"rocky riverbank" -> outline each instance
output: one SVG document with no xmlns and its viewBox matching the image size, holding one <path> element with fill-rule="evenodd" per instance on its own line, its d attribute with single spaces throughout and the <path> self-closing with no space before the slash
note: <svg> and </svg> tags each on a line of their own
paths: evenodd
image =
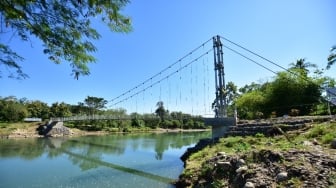
<svg viewBox="0 0 336 188">
<path fill-rule="evenodd" d="M 178 182 L 176 182 L 176 187 L 228 187 L 241 188 L 274 187 L 336 187 L 336 151 L 335 147 L 336 139 L 336 123 L 333 121 L 327 121 L 323 123 L 314 123 L 311 121 L 305 121 L 303 126 L 298 126 L 297 130 L 288 129 L 288 131 L 274 135 L 265 136 L 264 134 L 257 134 L 253 136 L 228 136 L 220 139 L 215 142 L 211 140 L 203 140 L 193 148 L 188 150 L 182 158 L 185 162 L 185 169 Z M 248 127 L 248 131 L 241 131 L 245 133 L 252 130 L 251 126 L 245 125 L 243 126 Z"/>
<path fill-rule="evenodd" d="M 193 185 L 196 181 L 197 185 L 201 187 L 211 187 L 217 184 L 221 187 L 242 187 L 246 188 L 263 187 L 315 187 L 322 187 L 320 188 L 336 186 L 336 158 L 335 154 L 326 154 L 320 151 L 315 152 L 311 151 L 302 151 L 293 149 L 285 152 L 276 152 L 269 150 L 254 151 L 249 154 L 241 155 L 228 155 L 224 152 L 220 152 L 205 162 L 204 166 L 208 167 L 202 170 L 206 171 L 202 175 L 191 180 L 190 178 L 181 178 L 179 182 L 175 185 L 178 187 L 185 187 Z"/>
</svg>

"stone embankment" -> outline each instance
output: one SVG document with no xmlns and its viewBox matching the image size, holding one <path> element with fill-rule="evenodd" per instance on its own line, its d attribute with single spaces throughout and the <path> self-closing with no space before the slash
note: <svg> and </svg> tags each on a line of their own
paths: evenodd
<svg viewBox="0 0 336 188">
<path fill-rule="evenodd" d="M 313 122 L 313 120 L 308 119 L 305 119 L 301 120 L 285 120 L 270 122 L 272 121 L 266 122 L 254 122 L 250 123 L 244 122 L 240 122 L 235 126 L 231 126 L 223 137 L 230 136 L 249 136 L 254 135 L 258 133 L 264 134 L 266 136 L 271 136 L 276 135 L 283 134 L 283 132 L 298 130 L 305 128 L 306 125 Z"/>
</svg>

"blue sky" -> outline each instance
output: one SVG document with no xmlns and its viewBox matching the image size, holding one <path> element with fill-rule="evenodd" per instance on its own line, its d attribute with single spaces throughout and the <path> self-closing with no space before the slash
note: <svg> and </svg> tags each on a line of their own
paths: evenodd
<svg viewBox="0 0 336 188">
<path fill-rule="evenodd" d="M 25 43 L 15 38 L 11 39 L 6 35 L 1 37 L 1 42 L 8 44 L 26 59 L 21 65 L 30 78 L 23 80 L 7 79 L 4 74 L 0 80 L 0 97 L 13 95 L 19 98 L 25 97 L 31 100 L 40 100 L 51 104 L 55 102 L 65 102 L 71 104 L 76 104 L 83 101 L 88 96 L 95 96 L 110 100 L 144 81 L 181 58 L 195 48 L 215 35 L 221 35 L 285 67 L 299 58 L 304 58 L 322 68 L 326 66 L 330 48 L 336 44 L 336 27 L 335 23 L 336 13 L 336 2 L 332 0 L 281 0 L 276 1 L 264 0 L 247 1 L 241 0 L 211 0 L 207 1 L 195 0 L 160 0 L 156 1 L 133 1 L 124 8 L 123 13 L 132 18 L 133 31 L 128 34 L 113 33 L 97 19 L 94 23 L 96 28 L 102 36 L 99 41 L 93 41 L 99 51 L 94 54 L 98 61 L 90 65 L 91 75 L 74 81 L 69 64 L 65 62 L 58 65 L 51 63 L 42 52 L 41 44 L 38 40 L 32 39 L 31 43 Z M 136 96 L 132 100 L 110 107 L 114 108 L 123 107 L 129 111 L 152 112 L 157 101 L 163 100 L 170 110 L 179 110 L 201 114 L 211 113 L 210 106 L 214 98 L 213 54 L 211 53 L 196 63 L 158 85 Z M 225 49 L 224 50 L 225 76 L 227 81 L 233 81 L 236 85 L 241 86 L 254 82 L 261 82 L 272 79 L 274 74 Z M 197 53 L 186 58 L 184 64 L 189 62 L 212 47 L 211 41 Z M 332 68 L 324 74 L 335 78 L 336 72 L 336 66 Z M 275 71 L 282 70 L 260 60 L 255 60 Z M 0 70 L 5 74 L 7 70 Z M 231 45 L 223 41 L 225 45 Z"/>
</svg>

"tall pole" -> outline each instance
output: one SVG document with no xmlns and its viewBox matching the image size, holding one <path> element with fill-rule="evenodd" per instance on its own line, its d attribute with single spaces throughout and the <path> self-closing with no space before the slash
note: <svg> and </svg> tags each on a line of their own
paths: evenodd
<svg viewBox="0 0 336 188">
<path fill-rule="evenodd" d="M 213 37 L 214 58 L 215 79 L 216 89 L 216 96 L 214 104 L 215 116 L 216 118 L 220 118 L 227 117 L 226 103 L 226 99 L 224 71 L 223 55 L 222 44 L 220 40 L 220 36 L 216 35 L 218 36 Z"/>
</svg>

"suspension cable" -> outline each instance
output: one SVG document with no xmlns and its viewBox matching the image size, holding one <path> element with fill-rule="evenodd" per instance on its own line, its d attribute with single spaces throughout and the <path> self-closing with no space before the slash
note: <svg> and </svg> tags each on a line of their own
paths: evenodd
<svg viewBox="0 0 336 188">
<path fill-rule="evenodd" d="M 191 61 L 180 68 L 159 80 L 153 83 L 144 89 L 137 92 L 125 98 L 118 101 L 111 105 L 112 106 L 114 106 L 122 102 L 126 101 L 130 99 L 136 95 L 145 91 L 149 89 L 158 84 L 159 84 L 164 80 L 178 73 L 182 70 L 188 67 L 199 60 L 201 58 L 209 54 L 213 49 L 212 47 L 211 49 L 210 49 L 196 58 Z M 133 90 L 130 90 L 130 91 L 126 93 L 129 93 Z M 149 79 L 152 80 L 152 79 L 153 78 Z"/>
<path fill-rule="evenodd" d="M 148 82 L 154 78 L 157 77 L 171 68 L 186 58 L 205 45 L 210 41 L 213 39 L 211 38 L 209 39 L 197 47 L 181 58 L 167 67 L 160 71 L 159 73 L 155 74 L 141 83 L 135 86 L 131 89 L 130 89 L 116 97 L 110 100 L 109 102 L 112 102 L 127 94 Z"/>
</svg>

